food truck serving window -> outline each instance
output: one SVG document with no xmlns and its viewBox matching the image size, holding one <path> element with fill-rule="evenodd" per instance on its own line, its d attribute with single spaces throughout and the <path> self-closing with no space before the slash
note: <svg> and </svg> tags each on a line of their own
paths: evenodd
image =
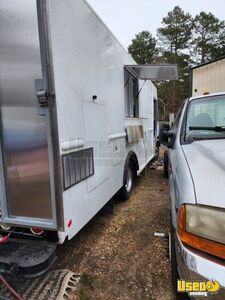
<svg viewBox="0 0 225 300">
<path fill-rule="evenodd" d="M 139 86 L 138 79 L 131 74 L 127 71 L 125 70 L 124 75 L 125 86 L 124 84 L 125 91 L 125 116 L 128 117 L 138 117 L 139 115 L 139 99 L 138 94 Z"/>
</svg>

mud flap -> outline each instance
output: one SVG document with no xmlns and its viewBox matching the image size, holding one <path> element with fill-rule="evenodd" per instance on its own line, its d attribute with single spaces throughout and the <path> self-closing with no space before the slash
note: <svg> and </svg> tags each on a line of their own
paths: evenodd
<svg viewBox="0 0 225 300">
<path fill-rule="evenodd" d="M 13 276 L 20 276 L 29 278 L 38 276 L 43 274 L 49 270 L 52 266 L 56 260 L 56 250 L 57 244 L 53 242 L 42 241 L 38 240 L 16 239 L 10 238 L 8 242 L 5 244 L 0 245 L 0 273 L 7 274 Z"/>
</svg>

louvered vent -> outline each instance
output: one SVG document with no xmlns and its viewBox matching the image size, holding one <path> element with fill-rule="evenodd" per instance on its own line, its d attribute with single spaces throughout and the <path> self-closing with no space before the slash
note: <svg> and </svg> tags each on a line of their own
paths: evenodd
<svg viewBox="0 0 225 300">
<path fill-rule="evenodd" d="M 64 155 L 63 156 L 63 168 L 64 184 L 64 188 L 65 190 L 86 179 L 94 174 L 94 167 L 93 152 L 93 148 L 89 148 L 79 151 L 78 151 Z"/>
</svg>

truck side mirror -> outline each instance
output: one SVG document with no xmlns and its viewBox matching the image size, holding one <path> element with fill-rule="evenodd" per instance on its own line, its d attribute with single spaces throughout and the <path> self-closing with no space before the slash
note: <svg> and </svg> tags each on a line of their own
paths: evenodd
<svg viewBox="0 0 225 300">
<path fill-rule="evenodd" d="M 160 125 L 159 140 L 160 144 L 162 144 L 167 146 L 168 142 L 168 132 L 170 128 L 169 124 L 167 123 L 162 123 L 161 127 Z"/>
<path fill-rule="evenodd" d="M 167 123 L 163 123 L 161 126 L 159 135 L 159 139 L 160 143 L 172 149 L 174 146 L 175 141 L 176 139 L 177 131 L 175 130 L 170 130 L 169 124 Z"/>
<path fill-rule="evenodd" d="M 177 134 L 177 131 L 175 130 L 171 130 L 167 132 L 167 140 L 168 138 L 167 147 L 171 149 L 174 147 L 174 146 Z"/>
</svg>

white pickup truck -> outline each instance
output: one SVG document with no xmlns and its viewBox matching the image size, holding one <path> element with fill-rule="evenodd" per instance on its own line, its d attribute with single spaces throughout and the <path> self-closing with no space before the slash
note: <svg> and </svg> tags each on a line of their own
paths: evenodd
<svg viewBox="0 0 225 300">
<path fill-rule="evenodd" d="M 225 92 L 194 97 L 185 101 L 179 111 L 171 129 L 165 126 L 160 130 L 160 142 L 168 147 L 168 175 L 169 179 L 172 219 L 171 242 L 171 259 L 173 278 L 176 283 L 179 278 L 183 280 L 180 287 L 180 293 L 177 292 L 177 299 L 188 299 L 189 295 L 200 299 L 206 299 L 205 295 L 210 299 L 225 299 Z M 198 283 L 202 281 L 202 287 Z"/>
</svg>

